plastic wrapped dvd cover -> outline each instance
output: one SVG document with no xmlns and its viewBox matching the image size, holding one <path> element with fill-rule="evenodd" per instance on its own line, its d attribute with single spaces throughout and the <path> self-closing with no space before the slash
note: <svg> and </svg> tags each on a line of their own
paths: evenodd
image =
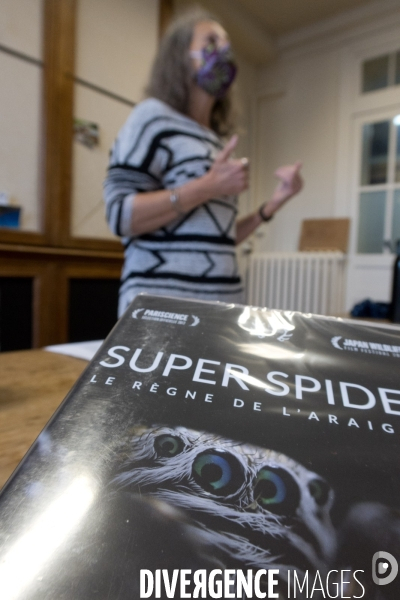
<svg viewBox="0 0 400 600">
<path fill-rule="evenodd" d="M 400 441 L 400 331 L 298 313 L 141 295 L 135 299 L 6 485 L 0 497 L 0 599 L 5 600 L 124 600 L 142 598 L 362 598 L 388 600 L 400 598 Z"/>
</svg>

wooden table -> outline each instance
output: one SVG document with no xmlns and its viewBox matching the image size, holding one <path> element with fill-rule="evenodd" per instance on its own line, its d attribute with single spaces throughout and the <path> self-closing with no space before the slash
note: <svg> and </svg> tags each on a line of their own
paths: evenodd
<svg viewBox="0 0 400 600">
<path fill-rule="evenodd" d="M 29 350 L 17 352 L 0 353 L 0 489 L 8 478 L 84 369 L 88 363 L 83 360 L 42 350 Z"/>
</svg>

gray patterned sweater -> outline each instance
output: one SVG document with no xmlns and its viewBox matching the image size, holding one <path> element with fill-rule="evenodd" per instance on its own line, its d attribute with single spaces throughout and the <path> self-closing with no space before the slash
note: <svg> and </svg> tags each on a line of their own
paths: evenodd
<svg viewBox="0 0 400 600">
<path fill-rule="evenodd" d="M 108 174 L 104 184 L 107 220 L 112 231 L 121 237 L 125 248 L 125 260 L 121 280 L 119 308 L 119 316 L 123 313 L 135 295 L 141 292 L 163 295 L 232 302 L 242 302 L 242 286 L 238 272 L 235 248 L 235 222 L 237 211 L 237 198 L 233 196 L 214 198 L 184 215 L 180 215 L 165 227 L 147 234 L 132 236 L 129 230 L 132 214 L 134 219 L 134 198 L 137 193 L 176 188 L 195 178 L 202 176 L 209 168 L 222 146 L 221 141 L 216 134 L 157 99 L 149 98 L 136 106 L 120 131 L 111 152 Z"/>
</svg>

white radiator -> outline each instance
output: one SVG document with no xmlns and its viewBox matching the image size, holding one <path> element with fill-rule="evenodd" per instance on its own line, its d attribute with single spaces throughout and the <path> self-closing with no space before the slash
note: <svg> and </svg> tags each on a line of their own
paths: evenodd
<svg viewBox="0 0 400 600">
<path fill-rule="evenodd" d="M 251 305 L 284 310 L 297 311 L 325 315 L 341 315 L 344 310 L 345 255 L 340 252 L 297 252 L 295 253 L 254 253 L 249 256 L 249 260 L 246 280 L 247 286 L 247 303 Z"/>
</svg>

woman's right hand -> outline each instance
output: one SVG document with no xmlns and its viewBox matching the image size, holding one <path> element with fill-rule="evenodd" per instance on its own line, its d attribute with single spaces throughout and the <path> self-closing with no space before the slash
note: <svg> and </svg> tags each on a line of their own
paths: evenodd
<svg viewBox="0 0 400 600">
<path fill-rule="evenodd" d="M 237 144 L 238 140 L 238 136 L 234 135 L 225 146 L 221 152 L 217 156 L 213 164 L 208 172 L 203 178 L 209 187 L 210 197 L 218 197 L 226 195 L 237 195 L 248 188 L 248 176 L 249 166 L 247 158 L 237 159 L 232 159 L 231 155 Z"/>
<path fill-rule="evenodd" d="M 178 207 L 171 202 L 171 190 L 166 189 L 137 193 L 131 200 L 132 204 L 131 219 L 128 235 L 140 235 L 155 231 L 175 220 L 179 217 L 179 212 L 188 213 L 210 199 L 216 199 L 225 196 L 238 194 L 248 187 L 248 159 L 232 159 L 230 156 L 237 144 L 238 139 L 235 135 L 217 156 L 209 171 L 204 175 L 189 181 L 177 189 L 179 198 Z"/>
</svg>

